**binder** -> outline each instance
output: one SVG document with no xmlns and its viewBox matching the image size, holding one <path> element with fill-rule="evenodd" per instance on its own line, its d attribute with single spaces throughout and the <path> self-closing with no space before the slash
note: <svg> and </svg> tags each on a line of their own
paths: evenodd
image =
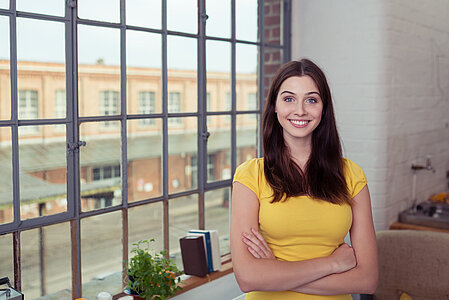
<svg viewBox="0 0 449 300">
<path fill-rule="evenodd" d="M 204 243 L 204 236 L 200 235 L 201 236 L 187 236 L 180 239 L 180 243 L 182 259 L 184 269 L 184 273 L 188 275 L 193 275 L 203 277 L 208 273 L 208 266 L 206 258 Z"/>
</svg>

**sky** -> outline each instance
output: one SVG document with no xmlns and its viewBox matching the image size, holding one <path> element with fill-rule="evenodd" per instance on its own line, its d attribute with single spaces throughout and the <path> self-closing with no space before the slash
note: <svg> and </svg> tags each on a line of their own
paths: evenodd
<svg viewBox="0 0 449 300">
<path fill-rule="evenodd" d="M 18 60 L 50 62 L 64 62 L 65 56 L 64 34 L 64 23 L 57 22 L 17 18 L 17 50 Z M 118 29 L 80 25 L 78 27 L 78 63 L 94 64 L 101 58 L 106 65 L 118 65 L 120 60 L 120 33 Z M 126 30 L 127 64 L 131 66 L 150 67 L 161 68 L 161 36 L 157 34 Z M 167 25 L 169 30 L 197 33 L 197 0 L 167 0 Z M 161 29 L 161 0 L 126 0 L 126 24 Z M 197 39 L 174 36 L 168 36 L 168 69 L 197 69 Z M 231 27 L 230 23 L 231 19 L 230 0 L 206 0 L 206 10 L 209 17 L 206 24 L 206 35 L 230 38 Z M 78 0 L 78 14 L 79 18 L 118 23 L 120 21 L 119 8 L 119 0 Z M 238 0 L 236 11 L 236 33 L 237 39 L 256 41 L 257 29 L 257 0 Z M 230 71 L 231 52 L 230 43 L 207 40 L 206 49 L 206 63 L 208 71 Z M 17 0 L 17 10 L 63 16 L 65 0 Z M 250 45 L 237 45 L 236 67 L 238 73 L 254 73 L 257 69 L 257 47 Z M 0 59 L 9 59 L 9 18 L 0 15 Z M 0 8 L 8 8 L 9 0 L 0 0 Z"/>
</svg>

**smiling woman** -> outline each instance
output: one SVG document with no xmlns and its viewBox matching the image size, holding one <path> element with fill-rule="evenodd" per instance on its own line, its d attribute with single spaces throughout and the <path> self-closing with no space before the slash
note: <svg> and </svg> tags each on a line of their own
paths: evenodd
<svg viewBox="0 0 449 300">
<path fill-rule="evenodd" d="M 323 73 L 311 60 L 305 59 L 284 64 L 274 77 L 268 96 L 263 117 L 263 133 L 264 157 L 247 161 L 238 167 L 234 176 L 231 225 L 231 251 L 236 278 L 242 290 L 248 292 L 246 299 L 352 299 L 349 293 L 373 293 L 377 283 L 377 262 L 376 243 L 371 213 L 370 198 L 363 170 L 351 161 L 342 157 L 340 143 L 335 121 L 330 91 Z M 350 230 L 352 248 L 344 243 L 344 238 Z"/>
</svg>

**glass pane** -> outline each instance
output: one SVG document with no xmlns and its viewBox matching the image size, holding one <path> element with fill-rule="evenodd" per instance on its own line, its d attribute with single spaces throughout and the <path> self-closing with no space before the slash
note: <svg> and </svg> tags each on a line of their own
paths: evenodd
<svg viewBox="0 0 449 300">
<path fill-rule="evenodd" d="M 11 94 L 10 71 L 10 59 L 9 26 L 9 17 L 0 16 L 0 119 L 11 119 Z"/>
<path fill-rule="evenodd" d="M 46 0 L 44 6 L 41 1 L 29 0 L 16 0 L 17 10 L 19 11 L 23 11 L 51 15 L 64 16 L 65 12 L 65 1 L 57 0 Z"/>
<path fill-rule="evenodd" d="M 258 65 L 258 47 L 253 45 L 237 44 L 236 49 L 236 73 L 237 106 L 237 110 L 248 110 L 248 95 L 251 94 L 257 93 L 257 87 L 258 79 L 257 75 Z"/>
<path fill-rule="evenodd" d="M 272 0 L 264 2 L 264 43 L 278 44 L 278 45 L 282 43 L 282 5 L 281 0 Z"/>
<path fill-rule="evenodd" d="M 275 48 L 265 47 L 264 52 L 264 67 L 263 65 L 264 71 L 264 100 L 267 97 L 272 80 L 274 76 L 279 68 L 283 63 L 283 53 L 282 49 Z"/>
<path fill-rule="evenodd" d="M 237 166 L 246 161 L 247 160 L 257 157 L 257 153 L 258 137 L 259 133 L 257 129 L 258 119 L 258 115 L 254 114 L 243 114 L 241 115 L 237 115 L 237 121 L 236 119 L 237 127 L 237 138 L 236 142 L 237 146 Z"/>
<path fill-rule="evenodd" d="M 66 143 L 65 134 L 60 138 L 54 138 L 55 125 L 35 125 L 33 126 L 23 126 L 19 127 L 19 150 L 21 218 L 26 219 L 55 214 L 67 211 L 67 166 Z"/>
<path fill-rule="evenodd" d="M 14 218 L 13 211 L 13 187 L 12 162 L 11 139 L 11 129 L 8 127 L 0 127 L 0 168 L 2 171 L 2 176 L 0 176 L 0 224 L 8 223 L 12 222 Z"/>
<path fill-rule="evenodd" d="M 210 134 L 207 144 L 207 181 L 209 182 L 218 180 L 231 179 L 230 162 L 231 140 L 230 128 L 231 122 L 230 116 L 209 116 L 207 122 L 207 127 Z"/>
<path fill-rule="evenodd" d="M 168 36 L 168 91 L 178 93 L 180 94 L 180 99 L 179 112 L 197 112 L 197 39 L 180 37 Z M 169 109 L 169 112 L 176 112 Z M 170 98 L 169 100 L 169 108 L 170 106 Z"/>
<path fill-rule="evenodd" d="M 57 116 L 57 108 L 55 105 L 57 90 L 65 91 L 66 78 L 65 73 L 65 56 L 64 23 L 17 18 L 17 44 L 18 66 L 18 113 L 19 119 L 53 118 Z M 65 111 L 65 100 L 62 104 Z"/>
<path fill-rule="evenodd" d="M 128 201 L 133 202 L 159 196 L 162 194 L 162 165 L 161 161 L 162 153 L 162 123 L 160 119 L 141 119 L 139 120 L 128 120 L 127 148 L 128 160 Z"/>
<path fill-rule="evenodd" d="M 212 1 L 208 0 L 210 1 L 206 1 L 206 12 L 209 18 L 207 19 L 206 26 L 206 34 L 209 36 L 214 36 L 226 38 L 231 38 L 231 0 L 216 0 Z"/>
<path fill-rule="evenodd" d="M 120 33 L 118 29 L 102 28 L 83 25 L 79 25 L 78 29 L 79 61 L 79 113 L 81 116 L 104 115 L 115 115 L 120 114 Z"/>
<path fill-rule="evenodd" d="M 120 0 L 78 0 L 77 9 L 79 18 L 110 22 L 119 23 L 120 21 Z"/>
<path fill-rule="evenodd" d="M 216 111 L 231 110 L 231 99 L 230 95 L 231 87 L 231 50 L 230 43 L 226 42 L 214 41 L 207 40 L 206 44 L 207 92 L 207 111 Z"/>
<path fill-rule="evenodd" d="M 246 0 L 244 1 L 236 1 L 236 38 L 239 40 L 258 41 L 258 5 L 257 0 Z"/>
<path fill-rule="evenodd" d="M 183 268 L 182 260 L 180 250 L 179 239 L 187 235 L 188 231 L 192 229 L 198 229 L 198 195 L 194 194 L 185 197 L 169 200 L 169 230 L 170 238 L 169 242 L 170 248 L 170 258 L 173 259 L 177 266 L 182 270 Z"/>
<path fill-rule="evenodd" d="M 9 9 L 9 0 L 0 0 L 0 8 L 7 9 Z"/>
<path fill-rule="evenodd" d="M 169 118 L 168 143 L 168 149 L 169 159 L 168 164 L 169 172 L 168 176 L 169 180 L 168 184 L 170 193 L 175 193 L 197 188 L 197 150 L 197 117 L 185 117 L 183 118 Z"/>
<path fill-rule="evenodd" d="M 106 291 L 114 295 L 122 291 L 122 264 L 123 260 L 122 251 L 122 216 L 120 211 L 81 219 L 81 247 L 82 293 L 83 297 L 87 299 L 96 299 L 97 294 L 102 291 Z"/>
<path fill-rule="evenodd" d="M 224 188 L 206 192 L 205 197 L 205 223 L 206 229 L 213 230 L 217 230 L 219 234 L 220 250 L 221 256 L 230 252 L 230 204 L 229 206 L 231 189 L 229 188 Z"/>
<path fill-rule="evenodd" d="M 80 147 L 80 159 L 81 199 L 81 210 L 88 211 L 121 204 L 122 200 L 121 173 L 120 175 L 121 160 L 120 121 L 107 121 L 105 122 L 82 123 L 80 127 L 80 140 L 86 141 L 86 146 Z"/>
<path fill-rule="evenodd" d="M 161 49 L 161 35 L 157 34 L 142 32 L 128 30 L 126 35 L 127 43 L 127 52 L 126 50 L 127 59 L 127 114 L 137 114 L 162 113 L 162 101 L 161 58 L 162 60 Z"/>
<path fill-rule="evenodd" d="M 197 34 L 198 15 L 197 0 L 167 0 L 167 24 L 168 30 L 184 32 L 193 33 Z"/>
<path fill-rule="evenodd" d="M 72 285 L 71 270 L 71 255 L 70 226 L 69 222 L 30 230 L 21 233 L 22 284 L 22 290 L 28 299 L 34 299 L 43 296 L 53 294 L 47 299 L 71 299 L 71 289 Z"/>
<path fill-rule="evenodd" d="M 163 207 L 162 202 L 154 203 L 131 208 L 127 211 L 129 215 L 128 220 L 128 249 L 131 250 L 133 246 L 132 244 L 142 240 L 148 240 L 155 239 L 155 241 L 151 243 L 151 249 L 160 252 L 163 248 Z M 130 251 L 127 256 L 130 257 Z"/>
<path fill-rule="evenodd" d="M 13 238 L 12 234 L 6 234 L 4 235 L 0 235 L 0 262 L 1 260 L 0 269 L 0 273 L 2 277 L 8 277 L 12 285 L 14 286 L 14 277 L 13 254 Z"/>
<path fill-rule="evenodd" d="M 162 10 L 161 5 L 161 0 L 126 0 L 126 21 L 128 25 L 131 25 L 145 27 L 159 29 L 161 28 L 161 14 Z"/>
</svg>

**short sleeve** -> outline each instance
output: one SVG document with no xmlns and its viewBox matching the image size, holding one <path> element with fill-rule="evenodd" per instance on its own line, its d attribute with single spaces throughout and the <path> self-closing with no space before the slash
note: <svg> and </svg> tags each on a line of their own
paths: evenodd
<svg viewBox="0 0 449 300">
<path fill-rule="evenodd" d="M 259 159 L 252 159 L 245 162 L 238 166 L 234 175 L 233 182 L 238 182 L 244 185 L 250 189 L 259 197 L 259 173 L 260 175 L 259 169 L 260 165 Z"/>
<path fill-rule="evenodd" d="M 365 174 L 362 168 L 350 160 L 349 159 L 345 159 L 345 175 L 348 186 L 349 191 L 352 197 L 355 197 L 363 188 L 367 183 L 366 175 Z"/>
</svg>

